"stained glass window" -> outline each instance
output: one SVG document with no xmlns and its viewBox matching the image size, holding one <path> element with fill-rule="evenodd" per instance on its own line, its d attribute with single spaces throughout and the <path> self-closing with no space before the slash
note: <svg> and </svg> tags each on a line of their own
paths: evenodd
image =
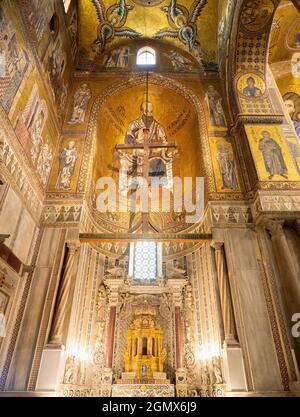
<svg viewBox="0 0 300 417">
<path fill-rule="evenodd" d="M 144 282 L 148 282 L 155 281 L 157 277 L 161 275 L 162 267 L 161 268 L 162 260 L 162 255 L 161 257 L 162 248 L 161 244 L 153 242 L 142 242 L 132 243 L 130 250 L 129 274 L 136 281 Z"/>
</svg>

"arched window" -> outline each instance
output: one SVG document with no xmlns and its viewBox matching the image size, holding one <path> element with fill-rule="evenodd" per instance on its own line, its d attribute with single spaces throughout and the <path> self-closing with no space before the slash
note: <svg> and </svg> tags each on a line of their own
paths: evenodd
<svg viewBox="0 0 300 417">
<path fill-rule="evenodd" d="M 144 47 L 140 49 L 137 54 L 137 65 L 146 66 L 152 66 L 156 64 L 156 53 L 154 49 L 150 47 Z"/>
</svg>

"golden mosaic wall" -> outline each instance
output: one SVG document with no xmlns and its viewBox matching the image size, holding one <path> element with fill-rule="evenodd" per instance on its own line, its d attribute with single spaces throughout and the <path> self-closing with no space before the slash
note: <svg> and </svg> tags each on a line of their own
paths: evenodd
<svg viewBox="0 0 300 417">
<path fill-rule="evenodd" d="M 123 10 L 116 11 L 117 4 L 115 0 L 98 0 L 94 2 L 87 0 L 81 0 L 79 4 L 80 28 L 79 26 L 81 56 L 94 60 L 95 54 L 103 54 L 109 46 L 115 47 L 120 45 L 125 38 L 155 38 L 160 39 L 172 46 L 176 46 L 188 51 L 198 59 L 208 64 L 217 64 L 217 41 L 218 13 L 217 0 L 211 0 L 207 2 L 202 0 L 190 1 L 183 0 L 177 2 L 175 16 L 171 9 L 174 5 L 169 0 L 161 1 L 156 5 L 148 6 L 147 1 L 141 5 L 138 1 L 128 3 Z M 184 32 L 184 27 L 189 27 L 192 34 L 189 41 Z M 106 36 L 102 36 L 105 30 Z"/>
<path fill-rule="evenodd" d="M 71 84 L 72 60 L 71 38 L 69 39 L 68 31 L 64 24 L 64 16 L 60 1 L 44 1 L 28 0 L 17 6 L 13 3 L 6 0 L 0 4 L 1 21 L 0 40 L 1 67 L 0 72 L 0 97 L 1 103 L 12 124 L 18 139 L 24 150 L 29 163 L 32 169 L 37 175 L 42 187 L 46 188 L 59 136 L 60 126 L 67 101 L 69 88 Z M 66 20 L 69 28 L 74 17 L 74 6 Z M 56 25 L 52 23 L 51 16 L 55 16 Z"/>
</svg>

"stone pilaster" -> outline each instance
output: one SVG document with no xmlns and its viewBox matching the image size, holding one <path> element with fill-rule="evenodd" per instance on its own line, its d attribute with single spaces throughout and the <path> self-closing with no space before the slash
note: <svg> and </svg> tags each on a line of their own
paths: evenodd
<svg viewBox="0 0 300 417">
<path fill-rule="evenodd" d="M 223 321 L 225 337 L 225 344 L 237 344 L 237 335 L 234 317 L 230 287 L 224 251 L 223 244 L 222 242 L 213 242 L 212 245 L 215 253 L 215 257 L 217 273 L 217 277 L 219 289 L 221 305 Z"/>
<path fill-rule="evenodd" d="M 62 345 L 64 342 L 64 334 L 66 330 L 67 326 L 67 319 L 68 309 L 70 301 L 70 292 L 72 283 L 72 279 L 74 276 L 74 269 L 76 258 L 77 253 L 80 245 L 76 242 L 68 242 L 67 244 L 68 250 L 63 277 L 59 288 L 51 330 L 49 344 Z"/>
</svg>

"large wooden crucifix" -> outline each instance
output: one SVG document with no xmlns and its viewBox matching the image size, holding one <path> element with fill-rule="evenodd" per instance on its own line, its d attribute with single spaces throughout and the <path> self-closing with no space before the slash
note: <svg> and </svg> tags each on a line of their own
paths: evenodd
<svg viewBox="0 0 300 417">
<path fill-rule="evenodd" d="M 176 148 L 176 145 L 174 143 L 158 142 L 149 142 L 149 128 L 144 129 L 144 139 L 143 143 L 133 144 L 116 145 L 116 150 L 134 150 L 143 149 L 143 164 L 142 175 L 148 185 L 149 183 L 149 162 L 151 154 L 151 150 L 158 149 L 163 149 Z M 149 233 L 149 212 L 142 212 L 142 233 Z"/>
<path fill-rule="evenodd" d="M 155 135 L 151 134 L 151 127 L 155 127 L 156 122 L 152 116 L 153 107 L 149 100 L 149 73 L 147 70 L 146 75 L 146 101 L 142 105 L 142 109 L 145 105 L 144 112 L 145 120 L 143 120 L 143 126 L 139 125 L 134 129 L 139 132 L 138 138 L 134 137 L 133 143 L 121 145 L 116 145 L 116 150 L 135 150 L 142 149 L 143 153 L 142 157 L 143 159 L 142 176 L 149 186 L 149 162 L 151 155 L 151 151 L 155 149 L 174 148 L 177 146 L 173 143 L 168 144 L 166 140 L 161 140 L 161 135 L 157 134 Z M 142 233 L 148 233 L 149 229 L 149 213 L 147 209 L 147 212 L 142 212 Z M 152 106 L 152 109 L 149 107 Z"/>
</svg>

